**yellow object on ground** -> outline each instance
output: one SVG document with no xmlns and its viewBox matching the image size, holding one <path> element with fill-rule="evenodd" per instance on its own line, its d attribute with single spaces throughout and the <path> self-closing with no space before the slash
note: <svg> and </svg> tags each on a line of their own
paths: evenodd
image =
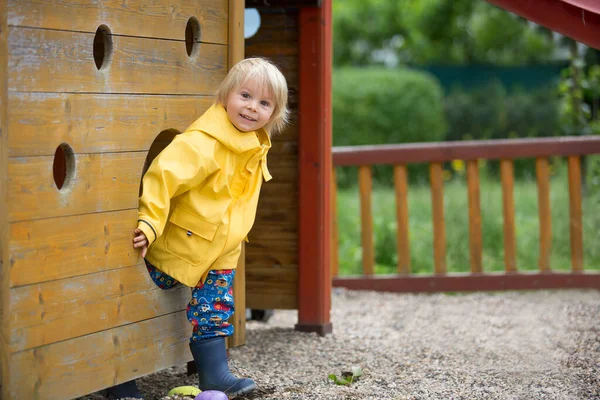
<svg viewBox="0 0 600 400">
<path fill-rule="evenodd" d="M 180 386 L 172 389 L 168 392 L 168 396 L 171 396 L 176 394 L 186 396 L 197 396 L 202 391 L 198 388 L 193 386 Z"/>
</svg>

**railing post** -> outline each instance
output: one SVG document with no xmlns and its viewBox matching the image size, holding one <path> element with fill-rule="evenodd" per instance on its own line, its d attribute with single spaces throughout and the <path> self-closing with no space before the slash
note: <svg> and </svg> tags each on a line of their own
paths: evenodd
<svg viewBox="0 0 600 400">
<path fill-rule="evenodd" d="M 436 274 L 446 274 L 446 241 L 445 232 L 444 209 L 443 178 L 443 168 L 441 163 L 432 163 L 430 166 L 430 175 L 432 203 L 433 227 L 434 239 L 433 237 L 434 247 L 434 264 Z"/>
<path fill-rule="evenodd" d="M 538 193 L 538 204 L 539 222 L 540 244 L 539 267 L 542 272 L 550 271 L 550 260 L 552 241 L 551 213 L 550 202 L 549 164 L 547 158 L 536 158 L 536 169 Z"/>
<path fill-rule="evenodd" d="M 338 276 L 339 272 L 339 240 L 338 229 L 337 206 L 337 184 L 335 166 L 332 168 L 331 189 L 331 223 L 332 225 L 331 230 L 332 234 L 331 255 L 331 277 L 334 278 Z"/>
<path fill-rule="evenodd" d="M 504 159 L 500 161 L 500 167 L 502 188 L 503 202 L 504 239 L 504 254 L 505 272 L 511 273 L 517 271 L 516 258 L 515 214 L 514 199 L 514 182 L 513 161 L 509 159 Z"/>
<path fill-rule="evenodd" d="M 569 193 L 570 207 L 570 241 L 571 251 L 572 271 L 583 271 L 583 248 L 582 225 L 582 211 L 580 158 L 577 156 L 569 156 L 568 161 Z"/>
<path fill-rule="evenodd" d="M 363 274 L 367 276 L 374 275 L 374 260 L 375 262 L 373 239 L 373 225 L 371 200 L 372 190 L 372 175 L 370 166 L 359 166 L 359 186 L 360 198 L 361 220 L 361 234 L 363 269 Z"/>
<path fill-rule="evenodd" d="M 407 166 L 403 165 L 394 165 L 394 183 L 396 198 L 397 235 L 397 251 L 398 255 L 397 268 L 398 273 L 403 274 L 410 274 L 410 255 L 409 232 L 408 194 Z"/>
<path fill-rule="evenodd" d="M 471 273 L 482 273 L 482 244 L 481 221 L 480 198 L 480 189 L 478 164 L 478 160 L 468 160 L 467 165 L 468 202 L 469 212 L 469 232 Z"/>
</svg>

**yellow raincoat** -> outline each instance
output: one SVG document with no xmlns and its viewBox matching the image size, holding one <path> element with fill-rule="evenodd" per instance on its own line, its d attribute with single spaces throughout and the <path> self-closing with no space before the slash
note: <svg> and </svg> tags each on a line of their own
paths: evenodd
<svg viewBox="0 0 600 400">
<path fill-rule="evenodd" d="M 139 200 L 138 226 L 145 234 L 150 244 L 146 258 L 154 266 L 191 288 L 204 280 L 209 270 L 235 268 L 241 251 L 241 244 L 253 225 L 262 181 L 271 180 L 266 161 L 266 155 L 271 146 L 269 135 L 264 129 L 253 132 L 240 132 L 229 120 L 224 106 L 214 105 L 183 133 L 177 136 L 154 160 L 143 178 L 143 193 Z"/>
</svg>

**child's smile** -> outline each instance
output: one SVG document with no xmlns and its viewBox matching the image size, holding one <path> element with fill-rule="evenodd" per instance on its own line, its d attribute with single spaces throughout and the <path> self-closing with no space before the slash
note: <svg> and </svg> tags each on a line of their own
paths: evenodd
<svg viewBox="0 0 600 400">
<path fill-rule="evenodd" d="M 257 82 L 252 80 L 248 80 L 238 87 L 233 90 L 229 95 L 225 106 L 229 118 L 233 125 L 239 130 L 243 132 L 255 131 L 264 127 L 269 121 L 273 113 L 275 103 L 272 94 Z"/>
</svg>

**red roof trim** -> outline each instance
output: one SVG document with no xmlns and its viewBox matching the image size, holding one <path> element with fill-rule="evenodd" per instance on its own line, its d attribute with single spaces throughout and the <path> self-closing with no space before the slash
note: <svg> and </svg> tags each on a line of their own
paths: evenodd
<svg viewBox="0 0 600 400">
<path fill-rule="evenodd" d="M 592 0 L 567 0 L 569 3 L 563 0 L 486 0 L 489 2 L 541 25 L 595 48 L 600 49 L 600 14 L 589 11 L 599 9 L 600 5 L 592 5 Z"/>
<path fill-rule="evenodd" d="M 600 14 L 600 3 L 596 0 L 561 0 L 574 6 L 593 13 Z"/>
</svg>

